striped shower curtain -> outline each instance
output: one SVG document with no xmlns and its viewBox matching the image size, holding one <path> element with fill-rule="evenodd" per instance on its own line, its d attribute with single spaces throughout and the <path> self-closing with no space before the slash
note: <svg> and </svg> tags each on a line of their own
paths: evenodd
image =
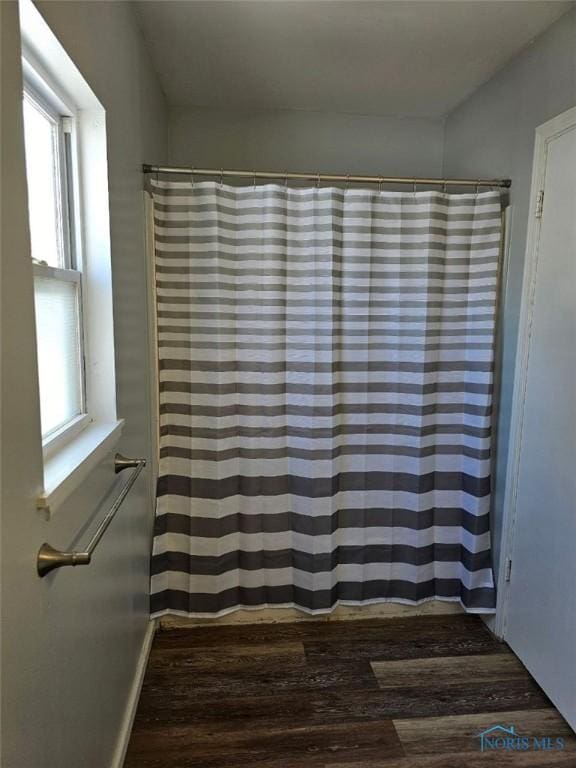
<svg viewBox="0 0 576 768">
<path fill-rule="evenodd" d="M 323 188 L 290 189 L 283 185 L 237 187 L 163 176 L 150 182 L 154 202 L 160 416 L 160 465 L 152 574 L 153 614 L 219 615 L 241 607 L 293 606 L 311 613 L 327 612 L 337 605 L 393 601 L 414 604 L 431 599 L 458 601 L 469 611 L 492 612 L 495 602 L 489 533 L 490 456 L 494 334 L 502 207 L 499 193 L 456 194 Z"/>
</svg>

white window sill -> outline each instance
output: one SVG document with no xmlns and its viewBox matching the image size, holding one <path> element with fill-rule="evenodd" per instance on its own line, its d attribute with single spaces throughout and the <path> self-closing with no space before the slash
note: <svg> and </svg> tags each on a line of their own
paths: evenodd
<svg viewBox="0 0 576 768">
<path fill-rule="evenodd" d="M 96 467 L 116 446 L 121 436 L 124 420 L 101 423 L 92 423 L 60 449 L 44 460 L 44 490 L 37 498 L 37 508 L 50 515 L 73 493 Z"/>
</svg>

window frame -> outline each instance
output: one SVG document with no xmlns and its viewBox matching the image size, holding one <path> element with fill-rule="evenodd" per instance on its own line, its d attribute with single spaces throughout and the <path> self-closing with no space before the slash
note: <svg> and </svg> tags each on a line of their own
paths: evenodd
<svg viewBox="0 0 576 768">
<path fill-rule="evenodd" d="M 78 165 L 78 152 L 77 111 L 63 95 L 60 87 L 43 72 L 39 72 L 32 58 L 23 50 L 23 99 L 27 98 L 55 125 L 57 133 L 57 170 L 59 231 L 64 266 L 56 267 L 32 258 L 34 278 L 45 277 L 78 283 L 78 330 L 80 369 L 80 413 L 64 424 L 42 436 L 42 448 L 44 460 L 51 458 L 82 432 L 93 420 L 90 412 L 86 371 L 86 315 L 81 235 L 82 227 L 82 213 L 80 203 L 80 173 Z"/>
</svg>

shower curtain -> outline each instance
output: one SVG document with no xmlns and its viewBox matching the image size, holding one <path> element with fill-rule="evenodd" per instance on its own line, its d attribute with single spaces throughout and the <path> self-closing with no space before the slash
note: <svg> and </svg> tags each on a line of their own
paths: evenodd
<svg viewBox="0 0 576 768">
<path fill-rule="evenodd" d="M 241 607 L 292 606 L 311 613 L 327 612 L 337 605 L 394 601 L 413 604 L 431 599 L 459 601 L 470 612 L 492 612 L 495 604 L 489 532 L 491 419 L 493 382 L 493 350 L 501 233 L 501 204 L 499 192 L 457 194 L 325 188 L 287 188 L 285 184 L 239 187 L 165 176 L 150 181 L 154 203 L 160 420 L 160 465 L 152 572 L 152 612 L 215 616 Z"/>
</svg>

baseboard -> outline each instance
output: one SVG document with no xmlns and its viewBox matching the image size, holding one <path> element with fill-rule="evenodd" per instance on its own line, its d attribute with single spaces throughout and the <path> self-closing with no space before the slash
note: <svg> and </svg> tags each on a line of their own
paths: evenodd
<svg viewBox="0 0 576 768">
<path fill-rule="evenodd" d="M 464 613 L 460 603 L 431 600 L 417 605 L 408 605 L 395 602 L 383 602 L 359 606 L 350 606 L 340 605 L 333 612 L 320 615 L 312 615 L 290 608 L 265 608 L 258 610 L 241 610 L 216 618 L 192 618 L 170 614 L 163 616 L 158 620 L 161 628 L 170 629 L 209 625 L 209 626 L 247 624 L 305 622 L 327 622 L 384 618 L 396 618 L 414 616 L 453 614 Z"/>
<path fill-rule="evenodd" d="M 481 617 L 484 623 L 488 629 L 498 640 L 502 641 L 503 637 L 498 634 L 497 628 L 496 615 L 491 613 L 490 615 L 483 616 Z"/>
<path fill-rule="evenodd" d="M 111 768 L 122 768 L 126 754 L 133 724 L 136 713 L 142 686 L 147 666 L 149 656 L 157 625 L 155 620 L 150 621 L 146 631 L 136 669 L 135 675 L 128 699 L 116 747 L 111 764 Z"/>
</svg>

